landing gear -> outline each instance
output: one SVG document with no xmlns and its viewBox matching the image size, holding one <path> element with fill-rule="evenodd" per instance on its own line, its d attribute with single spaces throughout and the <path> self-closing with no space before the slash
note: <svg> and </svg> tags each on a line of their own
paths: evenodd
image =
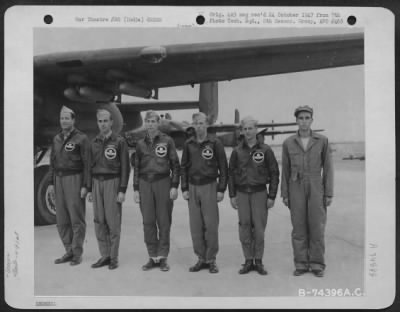
<svg viewBox="0 0 400 312">
<path fill-rule="evenodd" d="M 56 210 L 55 199 L 50 192 L 49 188 L 50 184 L 49 163 L 50 153 L 50 149 L 46 147 L 36 147 L 34 159 L 35 163 L 34 174 L 34 225 L 48 225 L 56 223 Z"/>
<path fill-rule="evenodd" d="M 35 211 L 34 215 L 35 219 L 35 225 L 48 225 L 56 223 L 56 213 L 55 198 L 50 194 L 49 189 L 49 165 L 45 165 L 36 168 L 34 173 L 35 187 L 34 191 L 35 199 Z"/>
</svg>

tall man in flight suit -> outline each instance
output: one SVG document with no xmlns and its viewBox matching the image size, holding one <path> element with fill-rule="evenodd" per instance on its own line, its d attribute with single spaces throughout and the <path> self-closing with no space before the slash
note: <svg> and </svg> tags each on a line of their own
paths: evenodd
<svg viewBox="0 0 400 312">
<path fill-rule="evenodd" d="M 108 265 L 110 270 L 118 268 L 118 253 L 120 240 L 121 224 L 122 203 L 124 202 L 130 171 L 128 147 L 124 139 L 120 136 L 112 132 L 112 128 L 113 120 L 110 112 L 104 109 L 97 110 L 97 121 L 100 132 L 93 140 L 91 144 L 89 179 L 88 178 L 89 201 L 93 201 L 95 230 L 101 256 L 99 260 L 91 266 L 97 268 Z"/>
<path fill-rule="evenodd" d="M 88 161 L 89 142 L 87 136 L 74 127 L 75 121 L 75 115 L 73 111 L 67 107 L 63 106 L 60 113 L 60 123 L 62 131 L 54 137 L 53 142 L 50 159 L 50 194 L 55 195 L 57 211 L 56 217 L 58 231 L 66 252 L 62 257 L 55 260 L 56 264 L 64 263 L 70 261 L 71 266 L 80 264 L 82 260 L 83 246 L 86 231 L 85 212 L 85 204 Z"/>
<path fill-rule="evenodd" d="M 244 139 L 232 152 L 229 163 L 229 195 L 231 199 L 231 204 L 233 208 L 238 210 L 239 222 L 239 235 L 245 259 L 245 263 L 239 271 L 239 274 L 246 274 L 254 268 L 260 275 L 266 275 L 267 273 L 262 263 L 264 251 L 264 238 L 268 215 L 268 210 L 274 206 L 276 196 L 279 182 L 279 167 L 272 149 L 267 145 L 257 141 L 257 121 L 250 117 L 246 117 L 241 122 L 241 129 L 244 135 Z M 266 190 L 269 183 L 269 190 Z"/>
<path fill-rule="evenodd" d="M 326 208 L 332 203 L 333 189 L 333 169 L 328 141 L 326 137 L 311 131 L 311 126 L 313 119 L 313 109 L 308 106 L 301 106 L 296 109 L 294 114 L 299 128 L 298 133 L 286 139 L 282 147 L 282 174 L 281 195 L 284 203 L 290 209 L 293 228 L 292 235 L 292 243 L 294 254 L 295 276 L 299 276 L 311 270 L 315 276 L 320 277 L 324 275 L 325 264 L 324 257 L 325 248 L 324 237 L 327 213 Z"/>
<path fill-rule="evenodd" d="M 207 135 L 207 126 L 208 128 L 207 116 L 203 113 L 199 112 L 192 115 L 193 125 L 196 133 L 195 137 L 191 137 L 185 142 L 183 150 L 181 166 L 181 186 L 184 199 L 188 200 L 189 208 L 190 229 L 191 233 L 194 251 L 198 258 L 198 262 L 188 270 L 191 272 L 196 272 L 209 265 L 209 273 L 218 273 L 218 268 L 216 264 L 216 256 L 219 248 L 218 239 L 219 212 L 217 203 L 223 200 L 224 195 L 227 185 L 227 161 L 225 151 L 223 145 L 217 138 L 213 138 Z"/>
<path fill-rule="evenodd" d="M 142 268 L 145 271 L 155 267 L 159 261 L 161 271 L 169 271 L 169 266 L 167 262 L 170 246 L 170 230 L 172 218 L 173 201 L 177 198 L 177 188 L 179 184 L 179 174 L 180 168 L 179 159 L 175 147 L 174 141 L 167 135 L 158 130 L 160 119 L 159 115 L 153 111 L 148 111 L 145 115 L 145 126 L 147 130 L 146 137 L 137 143 L 136 148 L 134 167 L 134 198 L 136 203 L 140 203 L 140 209 L 143 217 L 144 237 L 150 259 Z"/>
</svg>

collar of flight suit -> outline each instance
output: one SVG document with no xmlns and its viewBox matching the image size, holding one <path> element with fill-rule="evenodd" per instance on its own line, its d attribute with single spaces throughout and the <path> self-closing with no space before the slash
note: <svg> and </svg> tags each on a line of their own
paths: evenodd
<svg viewBox="0 0 400 312">
<path fill-rule="evenodd" d="M 187 142 L 189 143 L 193 142 L 192 143 L 200 144 L 199 145 L 203 144 L 207 142 L 214 142 L 215 140 L 207 134 L 207 136 L 205 138 L 202 142 L 198 142 L 196 136 L 189 138 Z"/>
<path fill-rule="evenodd" d="M 110 131 L 109 134 L 104 137 L 100 134 L 99 133 L 96 137 L 96 140 L 99 141 L 103 142 L 104 140 L 104 142 L 110 139 L 111 138 L 115 138 L 116 136 L 113 131 Z"/>
<path fill-rule="evenodd" d="M 310 129 L 310 140 L 307 147 L 307 151 L 311 149 L 311 148 L 320 138 L 317 134 Z M 299 132 L 298 130 L 296 135 L 295 140 L 299 146 L 300 146 L 303 151 L 306 151 L 303 146 Z"/>
<path fill-rule="evenodd" d="M 72 137 L 75 132 L 75 128 L 73 126 L 72 129 L 66 133 L 66 136 L 63 131 L 62 129 L 60 132 L 60 134 L 59 134 L 62 140 L 65 141 L 70 138 Z"/>
<path fill-rule="evenodd" d="M 144 140 L 147 144 L 154 142 L 154 141 L 161 136 L 161 133 L 158 129 L 155 135 L 154 136 L 152 141 L 149 134 L 146 130 L 146 134 Z"/>
<path fill-rule="evenodd" d="M 261 147 L 261 146 L 258 142 L 254 145 L 251 148 L 249 145 L 246 139 L 245 139 L 241 142 L 240 143 L 241 148 L 248 148 L 252 150 L 256 149 L 260 149 Z"/>
</svg>

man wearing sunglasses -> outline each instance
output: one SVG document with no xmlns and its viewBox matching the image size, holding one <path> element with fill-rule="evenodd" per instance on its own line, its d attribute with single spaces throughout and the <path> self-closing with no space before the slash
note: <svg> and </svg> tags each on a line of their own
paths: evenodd
<svg viewBox="0 0 400 312">
<path fill-rule="evenodd" d="M 294 275 L 299 277 L 310 270 L 316 277 L 323 277 L 325 268 L 324 254 L 325 250 L 324 236 L 326 221 L 326 208 L 332 203 L 333 189 L 333 169 L 328 140 L 325 136 L 316 133 L 311 130 L 311 125 L 313 121 L 313 109 L 308 106 L 301 106 L 296 109 L 294 114 L 298 125 L 298 132 L 285 140 L 282 147 L 282 171 L 281 194 L 284 205 L 290 209 L 292 225 L 292 242 L 295 268 Z"/>
</svg>

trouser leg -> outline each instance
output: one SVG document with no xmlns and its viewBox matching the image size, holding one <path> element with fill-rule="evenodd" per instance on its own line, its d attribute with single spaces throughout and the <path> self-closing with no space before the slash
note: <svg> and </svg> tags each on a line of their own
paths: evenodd
<svg viewBox="0 0 400 312">
<path fill-rule="evenodd" d="M 291 219 L 293 228 L 292 233 L 292 243 L 294 255 L 294 262 L 296 269 L 309 269 L 308 244 L 308 233 L 307 210 L 306 192 L 303 181 L 298 180 L 296 181 L 291 181 L 289 187 L 289 203 L 291 215 Z"/>
<path fill-rule="evenodd" d="M 193 245 L 194 253 L 198 256 L 199 260 L 206 261 L 206 245 L 204 237 L 204 223 L 203 216 L 201 210 L 200 201 L 198 197 L 198 187 L 200 186 L 189 184 L 189 199 L 188 203 L 189 207 L 189 213 L 190 229 L 192 240 Z"/>
<path fill-rule="evenodd" d="M 117 179 L 104 180 L 104 201 L 106 221 L 108 225 L 109 229 L 110 255 L 111 260 L 118 260 L 119 249 L 121 228 L 122 207 L 121 203 L 117 202 L 117 198 L 120 181 L 118 177 Z"/>
<path fill-rule="evenodd" d="M 139 180 L 140 204 L 140 208 L 142 215 L 143 221 L 144 241 L 146 245 L 149 257 L 157 257 L 158 244 L 159 244 L 157 232 L 156 219 L 156 211 L 154 193 L 153 188 L 153 184 L 146 181 L 142 179 Z"/>
<path fill-rule="evenodd" d="M 200 195 L 200 207 L 204 220 L 204 237 L 206 244 L 206 261 L 211 262 L 215 260 L 219 249 L 218 231 L 219 221 L 219 212 L 217 202 L 217 182 L 212 182 L 212 183 L 199 186 L 198 190 Z"/>
<path fill-rule="evenodd" d="M 72 254 L 72 241 L 73 235 L 71 221 L 67 205 L 66 206 L 65 198 L 63 181 L 63 177 L 56 176 L 55 181 L 55 197 L 57 213 L 56 214 L 57 229 L 60 237 L 65 249 L 66 253 Z"/>
<path fill-rule="evenodd" d="M 68 208 L 69 214 L 71 219 L 73 236 L 72 239 L 72 251 L 75 256 L 81 256 L 83 252 L 83 245 L 86 231 L 85 212 L 85 199 L 81 198 L 80 193 L 82 182 L 82 174 L 75 175 L 67 176 L 64 179 L 64 187 L 65 201 Z"/>
<path fill-rule="evenodd" d="M 325 249 L 324 236 L 325 232 L 326 218 L 327 217 L 326 208 L 323 203 L 323 190 L 321 178 L 317 177 L 317 178 L 310 179 L 310 183 L 309 188 L 310 194 L 308 200 L 308 210 L 309 232 L 309 241 L 310 239 L 309 251 L 310 263 L 311 269 L 324 269 L 325 267 L 324 255 Z"/>
<path fill-rule="evenodd" d="M 246 260 L 254 259 L 254 246 L 252 228 L 251 215 L 250 196 L 248 193 L 238 192 L 237 193 L 238 214 L 239 220 L 239 239 L 241 243 L 243 254 Z"/>
<path fill-rule="evenodd" d="M 104 197 L 104 181 L 100 181 L 96 179 L 93 179 L 92 191 L 93 199 L 93 207 L 95 228 L 95 232 L 98 243 L 99 251 L 102 257 L 110 257 L 110 246 L 109 229 L 106 221 Z"/>
<path fill-rule="evenodd" d="M 170 198 L 170 179 L 171 178 L 167 177 L 154 183 L 155 198 L 156 210 L 156 215 L 159 234 L 158 256 L 163 257 L 167 257 L 169 253 L 170 247 L 170 232 L 172 217 L 173 202 Z"/>
<path fill-rule="evenodd" d="M 252 218 L 254 241 L 254 259 L 262 259 L 264 254 L 264 243 L 265 231 L 267 223 L 268 216 L 267 201 L 267 191 L 262 191 L 260 192 L 255 192 L 250 194 L 251 214 Z"/>
</svg>

